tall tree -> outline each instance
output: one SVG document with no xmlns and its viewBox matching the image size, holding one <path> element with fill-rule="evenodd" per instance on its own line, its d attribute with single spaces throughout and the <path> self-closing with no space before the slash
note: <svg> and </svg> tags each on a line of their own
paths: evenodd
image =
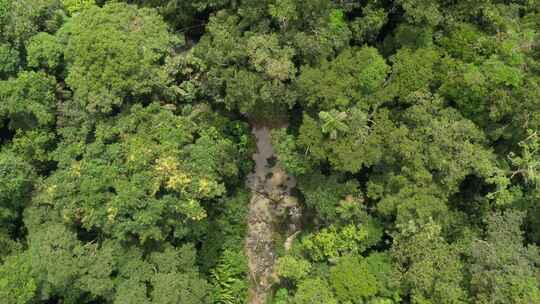
<svg viewBox="0 0 540 304">
<path fill-rule="evenodd" d="M 152 95 L 160 90 L 166 91 L 169 81 L 167 73 L 161 72 L 160 63 L 182 40 L 170 34 L 167 25 L 155 10 L 138 7 L 121 3 L 113 3 L 100 7 L 94 6 L 72 17 L 62 28 L 57 35 L 64 46 L 64 56 L 68 73 L 65 81 L 74 93 L 74 100 L 82 105 L 86 111 L 108 113 L 121 105 L 126 101 Z"/>
<path fill-rule="evenodd" d="M 502 214 L 491 214 L 486 219 L 487 229 L 485 239 L 477 239 L 472 244 L 471 256 L 472 260 L 471 270 L 471 289 L 476 303 L 534 303 L 540 301 L 540 289 L 538 283 L 539 270 L 534 265 L 540 261 L 540 257 L 537 246 L 524 246 L 521 228 L 524 214 L 517 212 L 509 211 Z"/>
</svg>

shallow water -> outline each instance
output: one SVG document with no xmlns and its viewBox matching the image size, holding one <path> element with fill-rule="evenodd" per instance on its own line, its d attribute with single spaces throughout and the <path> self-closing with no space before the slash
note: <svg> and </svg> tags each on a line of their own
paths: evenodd
<svg viewBox="0 0 540 304">
<path fill-rule="evenodd" d="M 245 246 L 250 278 L 249 303 L 254 304 L 264 304 L 274 281 L 274 266 L 277 256 L 273 237 L 276 231 L 276 226 L 278 210 L 285 208 L 283 202 L 290 194 L 296 183 L 295 179 L 289 176 L 280 168 L 279 164 L 269 163 L 270 159 L 277 158 L 272 144 L 271 128 L 264 126 L 252 126 L 252 133 L 256 140 L 257 151 L 251 156 L 255 163 L 254 171 L 246 178 L 246 186 L 252 190 L 252 196 L 249 204 L 248 227 Z"/>
<path fill-rule="evenodd" d="M 256 139 L 256 144 L 257 150 L 252 156 L 253 161 L 254 159 L 255 165 L 254 171 L 248 177 L 248 187 L 253 190 L 262 190 L 259 188 L 263 187 L 267 176 L 271 173 L 271 169 L 268 163 L 268 160 L 273 157 L 275 157 L 275 152 L 273 148 L 271 136 L 271 131 L 268 127 L 265 126 L 261 127 L 252 127 L 252 133 Z"/>
<path fill-rule="evenodd" d="M 252 190 L 268 193 L 274 193 L 277 191 L 283 191 L 290 195 L 290 191 L 297 185 L 294 177 L 288 175 L 277 166 L 271 166 L 268 160 L 277 158 L 272 144 L 271 129 L 266 126 L 254 126 L 252 129 L 252 133 L 256 140 L 257 151 L 251 156 L 255 163 L 254 172 L 248 175 L 246 182 L 247 186 Z M 276 185 L 276 181 L 272 181 L 271 176 L 277 173 L 282 175 L 284 180 L 280 185 Z M 285 125 L 280 127 L 283 128 L 287 126 Z"/>
</svg>

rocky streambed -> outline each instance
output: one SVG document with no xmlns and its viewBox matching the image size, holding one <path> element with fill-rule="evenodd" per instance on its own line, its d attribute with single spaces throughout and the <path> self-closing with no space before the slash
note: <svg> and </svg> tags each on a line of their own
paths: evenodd
<svg viewBox="0 0 540 304">
<path fill-rule="evenodd" d="M 264 304 L 269 296 L 272 286 L 275 281 L 274 266 L 277 260 L 276 245 L 275 235 L 280 232 L 280 218 L 288 219 L 285 232 L 286 238 L 283 245 L 286 251 L 290 248 L 295 236 L 300 232 L 300 220 L 301 212 L 296 199 L 291 193 L 296 184 L 295 179 L 284 171 L 276 160 L 275 152 L 272 145 L 271 128 L 266 126 L 253 126 L 252 132 L 256 139 L 257 149 L 252 158 L 255 162 L 254 172 L 248 176 L 246 183 L 253 193 L 249 202 L 248 223 L 248 230 L 245 242 L 245 250 L 248 261 L 249 274 L 250 278 L 249 303 L 254 304 Z"/>
</svg>

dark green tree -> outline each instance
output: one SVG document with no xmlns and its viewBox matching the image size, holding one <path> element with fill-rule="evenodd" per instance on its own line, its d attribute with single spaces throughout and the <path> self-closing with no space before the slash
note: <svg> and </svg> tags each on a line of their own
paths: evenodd
<svg viewBox="0 0 540 304">
<path fill-rule="evenodd" d="M 534 266 L 540 259 L 538 249 L 535 245 L 525 246 L 520 227 L 523 221 L 523 213 L 508 211 L 503 214 L 492 214 L 487 217 L 487 229 L 485 239 L 477 239 L 472 244 L 471 256 L 472 262 L 470 270 L 471 274 L 471 290 L 475 302 L 480 303 L 534 303 L 540 301 L 540 290 L 538 284 L 538 269 Z"/>
</svg>

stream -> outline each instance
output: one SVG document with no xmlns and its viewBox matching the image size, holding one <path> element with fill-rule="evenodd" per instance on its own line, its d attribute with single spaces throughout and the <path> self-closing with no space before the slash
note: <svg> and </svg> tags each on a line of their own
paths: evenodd
<svg viewBox="0 0 540 304">
<path fill-rule="evenodd" d="M 248 222 L 248 229 L 245 242 L 245 251 L 248 263 L 250 287 L 249 292 L 249 304 L 265 304 L 272 288 L 273 283 L 277 281 L 274 269 L 277 257 L 276 251 L 275 236 L 279 232 L 280 218 L 287 218 L 286 230 L 287 238 L 283 245 L 286 251 L 290 247 L 295 237 L 300 231 L 300 211 L 296 199 L 291 195 L 291 191 L 296 185 L 296 180 L 287 174 L 276 161 L 276 156 L 272 145 L 271 128 L 264 126 L 252 126 L 252 132 L 256 140 L 257 150 L 252 157 L 255 163 L 255 170 L 247 177 L 246 186 L 251 189 L 252 195 L 249 203 Z M 279 126 L 283 128 L 287 126 Z"/>
</svg>

